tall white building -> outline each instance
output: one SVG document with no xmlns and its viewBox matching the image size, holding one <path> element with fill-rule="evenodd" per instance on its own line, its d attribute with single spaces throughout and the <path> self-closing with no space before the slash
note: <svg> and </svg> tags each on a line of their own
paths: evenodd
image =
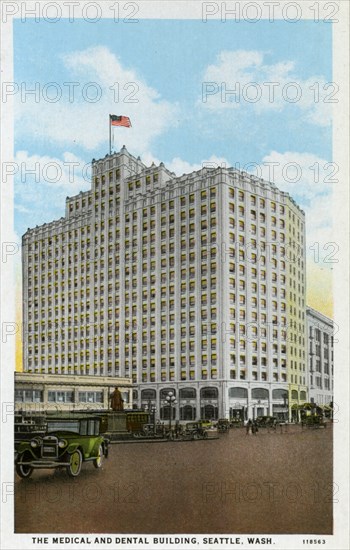
<svg viewBox="0 0 350 550">
<path fill-rule="evenodd" d="M 334 341 L 334 324 L 332 320 L 311 307 L 307 307 L 306 313 L 308 332 L 308 358 L 309 392 L 310 402 L 320 405 L 328 405 L 333 402 L 334 382 Z"/>
<path fill-rule="evenodd" d="M 163 165 L 147 167 L 123 148 L 120 152 L 92 162 L 92 190 L 66 199 L 66 217 L 27 231 L 23 237 L 24 371 L 43 373 L 131 377 L 135 386 L 133 402 L 141 406 L 154 402 L 159 418 L 166 419 L 170 412 L 163 399 L 170 390 L 178 401 L 171 411 L 176 419 L 214 418 L 240 415 L 246 418 L 264 414 L 286 414 L 288 407 L 307 401 L 305 290 L 305 214 L 287 193 L 282 192 L 273 184 L 232 168 L 207 168 L 177 177 Z"/>
</svg>

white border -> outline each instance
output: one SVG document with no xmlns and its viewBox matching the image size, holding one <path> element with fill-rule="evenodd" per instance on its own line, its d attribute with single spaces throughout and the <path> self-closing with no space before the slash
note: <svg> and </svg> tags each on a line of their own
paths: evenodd
<svg viewBox="0 0 350 550">
<path fill-rule="evenodd" d="M 338 423 L 334 425 L 335 440 L 334 445 L 334 481 L 339 485 L 338 502 L 334 504 L 334 536 L 312 536 L 311 538 L 327 540 L 324 548 L 338 550 L 348 548 L 349 532 L 349 407 L 349 349 L 348 345 L 349 323 L 349 263 L 349 168 L 348 161 L 349 141 L 348 137 L 349 55 L 347 44 L 349 33 L 349 2 L 337 0 L 339 22 L 333 25 L 333 48 L 334 70 L 333 78 L 340 86 L 340 100 L 334 109 L 333 161 L 339 165 L 339 188 L 335 190 L 334 211 L 334 240 L 339 244 L 341 253 L 340 262 L 334 268 L 334 285 L 335 321 L 340 328 L 335 349 L 335 401 L 339 406 Z M 1 399 L 2 407 L 1 430 L 1 486 L 2 490 L 1 509 L 1 529 L 2 547 L 7 550 L 19 548 L 51 548 L 50 544 L 32 544 L 30 535 L 13 535 L 13 498 L 9 494 L 5 503 L 4 491 L 12 489 L 6 483 L 13 483 L 14 478 L 11 445 L 13 438 L 13 419 L 4 417 L 4 406 L 13 399 L 13 366 L 15 362 L 15 347 L 13 338 L 7 343 L 1 345 Z M 201 19 L 203 2 L 178 0 L 172 1 L 137 0 L 139 11 L 135 17 L 142 19 Z M 13 81 L 12 21 L 4 22 L 4 6 L 15 5 L 19 10 L 15 17 L 20 16 L 23 5 L 27 11 L 39 4 L 40 9 L 46 2 L 1 2 L 1 57 L 2 81 Z M 13 261 L 4 262 L 2 256 L 1 265 L 1 328 L 4 322 L 15 322 L 15 298 Z M 1 160 L 9 163 L 13 158 L 13 106 L 11 102 L 1 105 Z M 13 241 L 13 183 L 1 186 L 1 242 Z M 274 540 L 272 546 L 264 544 L 264 548 L 303 548 L 303 535 L 264 535 Z M 303 19 L 312 19 L 314 1 L 299 1 L 303 14 Z M 111 6 L 116 2 L 99 2 L 104 17 L 111 17 Z M 89 2 L 83 1 L 75 9 L 76 18 L 81 16 L 82 11 Z M 238 3 L 240 11 L 248 2 L 242 1 L 226 2 L 227 8 Z M 277 19 L 288 0 L 281 0 L 276 8 Z M 119 2 L 120 13 L 129 13 L 127 6 L 131 2 Z M 238 535 L 243 542 L 241 548 L 251 548 L 255 545 L 247 545 L 247 535 Z M 269 14 L 267 3 L 262 2 L 262 12 L 265 19 Z M 78 545 L 55 545 L 55 548 L 78 548 Z M 86 546 L 90 548 L 116 548 L 112 545 Z M 63 15 L 68 16 L 68 6 L 61 5 Z M 133 549 L 145 547 L 143 545 L 119 546 Z M 197 544 L 197 548 L 211 548 L 214 546 Z M 146 536 L 150 544 L 152 549 L 152 536 Z M 199 542 L 204 536 L 194 535 Z M 229 548 L 234 546 L 222 544 L 222 548 Z M 325 4 L 327 0 L 322 0 L 319 4 Z M 183 545 L 173 545 L 184 549 Z M 222 2 L 215 2 L 219 7 Z M 45 535 L 50 539 L 53 535 Z M 215 17 L 221 17 L 219 12 Z"/>
</svg>

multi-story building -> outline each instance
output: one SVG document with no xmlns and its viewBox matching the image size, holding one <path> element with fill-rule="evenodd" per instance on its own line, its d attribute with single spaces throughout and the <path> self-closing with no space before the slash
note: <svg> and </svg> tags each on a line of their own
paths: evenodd
<svg viewBox="0 0 350 550">
<path fill-rule="evenodd" d="M 333 350 L 334 340 L 333 336 L 334 332 L 334 324 L 332 320 L 311 307 L 307 307 L 306 312 L 308 335 L 308 365 L 309 387 L 309 394 L 310 402 L 319 405 L 328 405 L 333 402 L 333 394 L 334 388 L 333 384 L 334 376 L 334 365 Z"/>
<path fill-rule="evenodd" d="M 92 162 L 92 190 L 66 199 L 66 216 L 58 220 L 27 231 L 23 238 L 24 371 L 45 373 L 132 377 L 135 389 L 133 401 L 140 406 L 153 402 L 161 419 L 167 418 L 170 408 L 163 402 L 170 390 L 178 400 L 171 411 L 177 419 L 213 418 L 239 415 L 246 418 L 262 414 L 286 414 L 287 410 L 307 400 L 305 290 L 305 215 L 291 197 L 273 184 L 233 168 L 209 167 L 177 177 L 162 164 L 147 167 L 123 148 L 120 152 Z"/>
</svg>

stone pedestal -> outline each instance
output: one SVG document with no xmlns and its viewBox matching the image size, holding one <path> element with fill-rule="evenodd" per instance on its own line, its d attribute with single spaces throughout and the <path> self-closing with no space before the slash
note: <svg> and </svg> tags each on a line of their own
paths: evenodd
<svg viewBox="0 0 350 550">
<path fill-rule="evenodd" d="M 108 412 L 107 421 L 108 422 L 107 426 L 107 431 L 110 432 L 127 432 L 126 423 L 126 412 L 120 411 L 122 412 Z"/>
</svg>

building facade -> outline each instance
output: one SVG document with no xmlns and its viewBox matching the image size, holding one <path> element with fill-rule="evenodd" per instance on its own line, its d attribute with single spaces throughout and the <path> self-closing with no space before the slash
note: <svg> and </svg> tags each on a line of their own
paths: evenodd
<svg viewBox="0 0 350 550">
<path fill-rule="evenodd" d="M 308 332 L 308 362 L 309 390 L 310 402 L 321 406 L 333 403 L 334 381 L 334 324 L 332 320 L 319 312 L 310 307 L 306 307 L 306 313 Z"/>
<path fill-rule="evenodd" d="M 157 417 L 185 420 L 237 416 L 246 418 L 264 414 L 286 415 L 291 408 L 308 400 L 307 377 L 305 298 L 305 215 L 291 197 L 273 184 L 233 168 L 209 167 L 178 177 L 163 165 L 147 167 L 123 147 L 120 152 L 92 162 L 92 190 L 66 199 L 66 214 L 64 218 L 27 231 L 23 237 L 24 367 L 26 372 L 103 377 L 131 377 L 134 387 L 134 403 L 143 406 L 151 402 L 157 407 Z M 178 401 L 171 408 L 163 401 L 170 390 Z"/>
</svg>

